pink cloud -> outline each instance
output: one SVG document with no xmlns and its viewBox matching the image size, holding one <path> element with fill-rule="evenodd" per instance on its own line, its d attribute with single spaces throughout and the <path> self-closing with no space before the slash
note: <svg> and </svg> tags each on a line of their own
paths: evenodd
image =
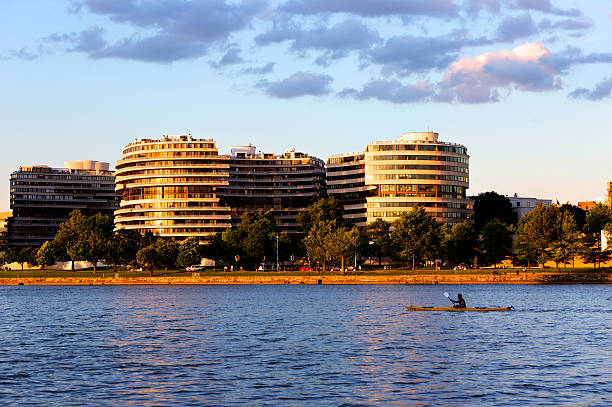
<svg viewBox="0 0 612 407">
<path fill-rule="evenodd" d="M 472 58 L 468 57 L 462 58 L 452 64 L 447 71 L 444 79 L 440 84 L 441 89 L 440 96 L 446 99 L 452 98 L 465 103 L 479 103 L 497 101 L 501 92 L 508 93 L 513 89 L 536 91 L 558 89 L 561 85 L 561 81 L 558 75 L 549 50 L 540 42 L 522 44 L 511 50 L 503 50 L 486 53 Z"/>
</svg>

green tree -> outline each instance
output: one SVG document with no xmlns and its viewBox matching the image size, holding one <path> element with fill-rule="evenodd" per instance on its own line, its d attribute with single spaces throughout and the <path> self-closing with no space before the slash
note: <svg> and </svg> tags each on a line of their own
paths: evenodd
<svg viewBox="0 0 612 407">
<path fill-rule="evenodd" d="M 339 200 L 334 197 L 330 197 L 328 198 L 322 198 L 313 203 L 307 210 L 299 213 L 297 219 L 298 223 L 301 225 L 304 232 L 308 233 L 312 227 L 322 221 L 336 220 L 338 227 L 347 223 L 343 218 L 344 211 L 343 206 Z"/>
<path fill-rule="evenodd" d="M 174 268 L 176 265 L 179 252 L 179 246 L 177 242 L 173 240 L 161 238 L 157 239 L 153 246 L 156 252 L 156 257 L 159 264 L 163 266 L 166 272 L 167 272 L 169 268 Z"/>
<path fill-rule="evenodd" d="M 334 245 L 334 233 L 337 228 L 337 224 L 336 220 L 320 220 L 311 226 L 308 234 L 304 239 L 304 243 L 306 250 L 307 256 L 314 261 L 322 264 L 323 271 L 326 270 L 327 261 L 332 259 L 337 252 L 337 249 Z"/>
<path fill-rule="evenodd" d="M 46 266 L 51 266 L 55 264 L 56 260 L 56 256 L 55 249 L 50 241 L 46 241 L 42 245 L 37 251 L 36 255 L 38 264 L 42 267 L 42 270 L 44 270 Z"/>
<path fill-rule="evenodd" d="M 231 249 L 223 239 L 222 233 L 218 233 L 206 236 L 204 239 L 204 244 L 200 246 L 200 256 L 206 258 L 214 260 L 214 270 L 216 270 L 217 265 L 220 260 L 229 260 L 233 256 L 231 253 Z"/>
<path fill-rule="evenodd" d="M 157 267 L 160 263 L 157 255 L 157 251 L 154 244 L 151 244 L 140 249 L 137 253 L 136 257 L 138 264 L 145 268 L 149 268 L 149 276 L 153 276 L 153 269 Z"/>
<path fill-rule="evenodd" d="M 482 193 L 474 197 L 474 213 L 475 229 L 480 232 L 484 226 L 494 219 L 498 219 L 507 225 L 516 225 L 517 221 L 517 215 L 513 212 L 511 203 L 508 198 L 493 191 Z"/>
<path fill-rule="evenodd" d="M 339 257 L 341 261 L 341 270 L 345 272 L 345 258 L 355 256 L 356 257 L 360 239 L 360 230 L 355 226 L 350 228 L 343 226 L 336 229 L 332 232 L 330 243 L 332 246 L 332 252 L 336 255 L 333 257 Z"/>
<path fill-rule="evenodd" d="M 74 271 L 74 262 L 85 259 L 86 257 L 87 246 L 85 236 L 87 228 L 87 219 L 78 209 L 71 212 L 68 220 L 60 224 L 59 229 L 53 240 L 53 244 L 56 249 L 59 258 L 68 259 L 71 261 L 71 270 Z"/>
<path fill-rule="evenodd" d="M 456 265 L 461 263 L 472 264 L 476 255 L 478 246 L 477 235 L 472 225 L 466 222 L 454 224 L 448 233 L 444 242 L 444 247 L 447 259 L 450 263 Z"/>
<path fill-rule="evenodd" d="M 552 259 L 552 252 L 551 248 L 556 236 L 559 236 L 560 223 L 559 225 L 560 213 L 558 207 L 554 206 L 547 208 L 538 203 L 535 208 L 522 217 L 517 228 L 517 250 L 521 258 L 529 262 L 534 261 L 543 267 L 547 261 Z"/>
<path fill-rule="evenodd" d="M 574 218 L 575 223 L 579 230 L 582 230 L 586 221 L 586 216 L 587 212 L 581 208 L 577 206 L 568 203 L 561 205 L 560 210 L 563 212 L 568 212 L 572 214 Z"/>
<path fill-rule="evenodd" d="M 601 243 L 601 232 L 605 229 L 606 225 L 612 222 L 612 210 L 608 207 L 602 204 L 597 204 L 588 212 L 583 229 L 583 252 L 581 256 L 586 263 L 593 263 L 594 268 L 595 266 L 610 259 L 610 250 L 602 250 Z"/>
<path fill-rule="evenodd" d="M 256 270 L 258 265 L 264 258 L 271 259 L 275 259 L 276 253 L 276 236 L 279 235 L 285 243 L 289 238 L 283 234 L 279 234 L 273 215 L 269 212 L 245 212 L 242 216 L 241 224 L 236 229 L 229 229 L 223 232 L 222 238 L 233 253 L 240 255 L 241 259 L 247 262 L 253 262 Z"/>
<path fill-rule="evenodd" d="M 118 260 L 118 263 L 122 265 L 128 265 L 136 263 L 136 255 L 142 243 L 143 237 L 140 233 L 132 230 L 120 229 L 115 232 L 114 239 L 116 243 L 116 247 Z"/>
<path fill-rule="evenodd" d="M 497 218 L 494 218 L 482 228 L 481 235 L 482 233 L 480 249 L 481 256 L 486 264 L 494 264 L 495 266 L 505 258 L 512 253 L 512 234 L 509 228 Z"/>
<path fill-rule="evenodd" d="M 392 241 L 397 250 L 396 254 L 402 260 L 406 262 L 412 261 L 412 270 L 423 261 L 432 261 L 439 255 L 443 238 L 443 226 L 438 222 L 420 206 L 415 206 L 411 211 L 402 213 L 400 217 L 393 223 L 394 230 L 391 234 Z"/>
<path fill-rule="evenodd" d="M 365 232 L 369 240 L 370 252 L 377 257 L 379 266 L 382 264 L 382 257 L 390 255 L 391 240 L 390 223 L 378 217 L 376 220 L 368 224 Z"/>
<path fill-rule="evenodd" d="M 93 264 L 93 272 L 97 272 L 97 264 L 99 260 L 103 259 L 108 251 L 109 244 L 112 244 L 114 224 L 112 216 L 99 213 L 92 216 L 86 217 L 82 228 L 76 232 L 83 247 L 82 253 L 83 259 Z"/>
<path fill-rule="evenodd" d="M 177 265 L 181 267 L 187 267 L 193 265 L 200 264 L 201 258 L 199 250 L 199 246 L 200 246 L 198 237 L 193 236 L 187 239 L 180 244 L 179 248 L 179 252 L 177 260 Z"/>
<path fill-rule="evenodd" d="M 552 258 L 557 264 L 557 269 L 559 269 L 559 263 L 561 262 L 565 265 L 571 260 L 573 263 L 574 258 L 580 253 L 582 248 L 581 235 L 573 215 L 570 211 L 559 210 L 557 222 L 561 225 L 557 228 L 558 232 L 558 235 L 551 245 Z"/>
</svg>

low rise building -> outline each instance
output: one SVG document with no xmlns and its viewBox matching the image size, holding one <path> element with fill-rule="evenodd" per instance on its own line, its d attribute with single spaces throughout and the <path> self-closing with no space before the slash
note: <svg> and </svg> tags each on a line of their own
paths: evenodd
<svg viewBox="0 0 612 407">
<path fill-rule="evenodd" d="M 526 197 L 519 197 L 515 192 L 514 196 L 507 197 L 510 201 L 513 210 L 516 214 L 518 220 L 535 208 L 539 203 L 545 207 L 552 205 L 552 200 L 534 198 Z"/>
<path fill-rule="evenodd" d="M 598 203 L 595 201 L 582 201 L 577 203 L 579 208 L 583 209 L 585 211 L 589 211 Z"/>
</svg>

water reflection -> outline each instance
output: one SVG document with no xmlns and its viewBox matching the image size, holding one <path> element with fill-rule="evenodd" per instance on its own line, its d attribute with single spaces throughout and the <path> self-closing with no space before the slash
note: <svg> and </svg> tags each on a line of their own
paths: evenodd
<svg viewBox="0 0 612 407">
<path fill-rule="evenodd" d="M 5 311 L 0 317 L 0 400 L 1 404 L 82 405 L 438 405 L 483 404 L 495 405 L 580 404 L 607 405 L 612 391 L 609 361 L 611 356 L 609 286 L 442 286 L 280 286 L 30 287 L 12 287 L 0 290 L 0 303 Z M 404 311 L 404 305 L 446 305 L 441 291 L 462 292 L 474 306 L 515 304 L 516 313 L 417 313 Z"/>
</svg>

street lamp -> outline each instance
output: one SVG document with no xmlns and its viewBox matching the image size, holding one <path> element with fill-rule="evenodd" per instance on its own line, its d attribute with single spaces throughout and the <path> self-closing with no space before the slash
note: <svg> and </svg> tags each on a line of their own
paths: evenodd
<svg viewBox="0 0 612 407">
<path fill-rule="evenodd" d="M 279 270 L 279 235 L 276 235 L 276 257 L 277 269 L 277 273 Z"/>
</svg>

